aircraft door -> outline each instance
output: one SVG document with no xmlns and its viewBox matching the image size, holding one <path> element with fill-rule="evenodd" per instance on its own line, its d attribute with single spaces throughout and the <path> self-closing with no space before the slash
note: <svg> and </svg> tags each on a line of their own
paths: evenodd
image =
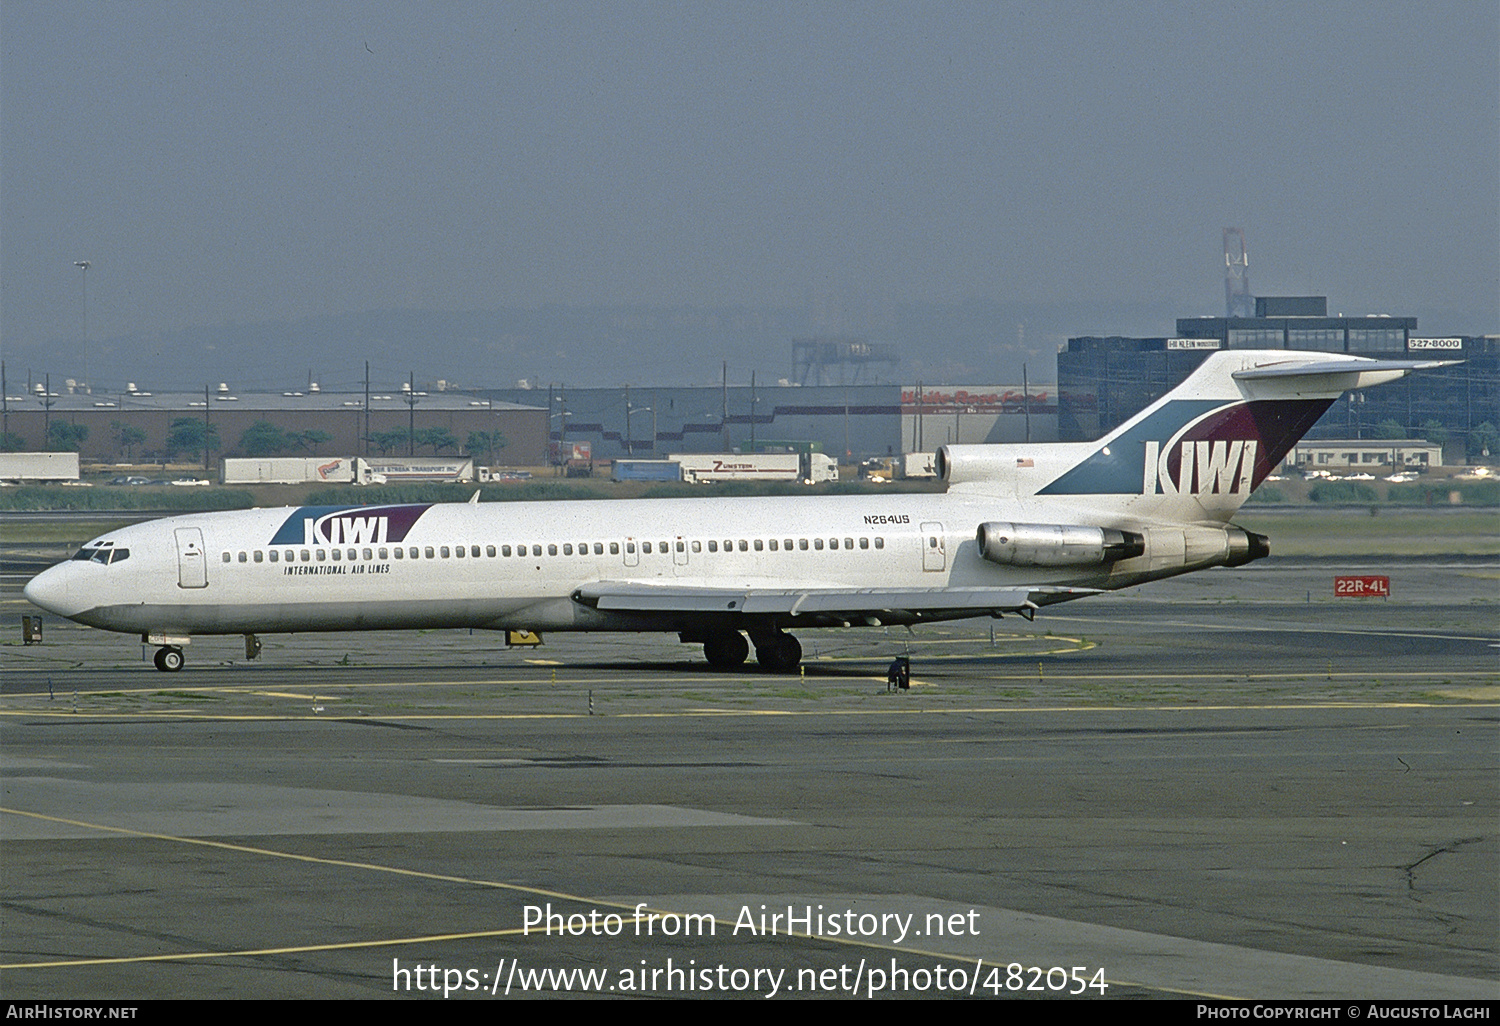
<svg viewBox="0 0 1500 1026">
<path fill-rule="evenodd" d="M 681 536 L 675 536 L 673 543 L 673 562 L 676 567 L 686 567 L 689 561 L 688 542 Z"/>
<path fill-rule="evenodd" d="M 639 551 L 638 547 L 639 543 L 632 537 L 625 539 L 623 546 L 623 555 L 624 565 L 630 567 L 634 567 L 639 565 Z"/>
<path fill-rule="evenodd" d="M 179 528 L 174 531 L 176 543 L 179 572 L 179 586 L 183 588 L 203 588 L 207 586 L 206 559 L 201 530 L 197 528 Z"/>
<path fill-rule="evenodd" d="M 945 569 L 946 561 L 943 525 L 937 522 L 928 522 L 921 525 L 921 539 L 923 555 L 923 571 L 941 571 Z"/>
</svg>

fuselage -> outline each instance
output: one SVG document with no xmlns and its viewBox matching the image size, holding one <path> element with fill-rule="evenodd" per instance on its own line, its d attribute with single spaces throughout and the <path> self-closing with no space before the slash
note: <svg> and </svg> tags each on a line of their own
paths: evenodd
<svg viewBox="0 0 1500 1026">
<path fill-rule="evenodd" d="M 980 557 L 974 535 L 979 523 L 1019 518 L 1017 504 L 987 496 L 908 495 L 826 497 L 644 500 L 267 509 L 181 516 L 119 529 L 92 541 L 73 559 L 39 575 L 25 589 L 31 602 L 84 624 L 119 632 L 178 635 L 458 627 L 534 630 L 683 630 L 705 625 L 702 612 L 608 612 L 573 598 L 580 587 L 603 581 L 710 588 L 891 588 L 940 589 L 1021 584 L 1106 589 L 1183 571 L 1182 546 L 1106 567 L 1003 567 Z M 1093 523 L 1085 510 L 1070 518 L 1062 507 L 1049 511 L 1059 523 Z M 780 627 L 797 621 L 793 615 L 769 620 Z"/>
</svg>

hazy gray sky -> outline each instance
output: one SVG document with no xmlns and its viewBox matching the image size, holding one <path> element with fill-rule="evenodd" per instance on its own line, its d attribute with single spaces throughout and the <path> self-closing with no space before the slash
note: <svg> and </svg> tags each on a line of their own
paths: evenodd
<svg viewBox="0 0 1500 1026">
<path fill-rule="evenodd" d="M 455 310 L 556 303 L 795 304 L 822 290 L 883 301 L 1167 299 L 1183 314 L 1223 313 L 1221 227 L 1245 228 L 1256 294 L 1321 293 L 1342 313 L 1416 313 L 1435 330 L 1495 331 L 1500 323 L 1500 9 L 1495 2 L 869 3 L 119 3 L 4 0 L 0 5 L 0 340 L 30 343 L 79 333 L 79 259 L 88 259 L 90 336 L 395 307 Z"/>
</svg>

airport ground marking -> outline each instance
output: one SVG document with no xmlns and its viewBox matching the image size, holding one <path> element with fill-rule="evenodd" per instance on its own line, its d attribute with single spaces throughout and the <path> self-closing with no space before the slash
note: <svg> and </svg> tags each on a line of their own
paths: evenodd
<svg viewBox="0 0 1500 1026">
<path fill-rule="evenodd" d="M 0 710 L 0 718 L 26 717 L 98 722 L 149 719 L 182 722 L 309 722 L 360 724 L 388 722 L 442 722 L 586 720 L 604 718 L 618 720 L 696 718 L 765 717 L 809 718 L 820 717 L 971 715 L 982 714 L 1007 715 L 1048 713 L 1286 711 L 1333 710 L 1461 709 L 1500 709 L 1500 704 L 1487 697 L 1482 700 L 1457 699 L 1444 702 L 1405 701 L 1214 704 L 1081 704 L 1040 706 L 1008 705 L 863 709 L 759 709 L 703 707 L 661 712 L 626 712 L 599 714 L 564 712 L 508 713 L 385 713 L 362 716 L 303 714 L 232 714 L 147 710 L 135 712 L 73 712 L 66 710 Z M 995 680 L 1035 681 L 1034 675 Z M 1107 675 L 1099 679 L 1118 680 Z"/>
<path fill-rule="evenodd" d="M 522 934 L 521 928 L 463 933 L 441 934 L 400 938 L 264 948 L 260 949 L 189 952 L 135 956 L 121 956 L 28 963 L 0 963 L 0 970 L 68 968 L 73 967 L 117 965 L 139 963 L 189 961 L 193 960 L 244 957 L 259 957 L 374 948 L 400 945 L 432 943 L 490 938 Z"/>
<path fill-rule="evenodd" d="M 266 848 L 94 823 L 0 806 L 1 813 L 149 840 L 156 840 L 317 865 L 390 874 L 439 882 L 478 886 L 598 907 L 616 908 L 636 914 L 642 911 L 663 915 L 682 915 L 642 904 L 582 896 L 554 890 L 343 859 L 333 859 Z M 402 938 L 249 949 L 59 960 L 27 963 L 0 963 L 0 970 L 40 969 L 197 960 L 211 958 L 250 957 L 372 948 L 402 944 L 429 943 L 523 935 L 524 929 L 510 929 L 464 932 Z M 951 953 L 912 949 L 855 938 L 824 937 L 802 932 L 789 932 L 785 935 L 818 942 L 935 958 L 958 958 Z M 714 921 L 729 927 L 735 922 L 714 915 Z M 1146 985 L 1109 981 L 1130 986 Z"/>
<path fill-rule="evenodd" d="M 1329 674 L 1324 665 L 1310 665 L 1302 669 L 1267 672 L 1138 673 L 1066 672 L 1050 667 L 1045 678 L 1050 683 L 1106 680 L 1118 683 L 1203 680 L 1242 681 L 1295 680 L 1312 676 L 1324 679 L 1347 680 L 1377 676 L 1385 681 L 1431 679 L 1435 685 L 1445 679 L 1500 678 L 1500 670 L 1394 671 L 1342 670 Z M 534 676 L 510 679 L 365 682 L 327 682 L 325 687 L 309 689 L 307 693 L 265 691 L 264 686 L 246 685 L 192 686 L 191 692 L 205 696 L 238 695 L 253 697 L 282 697 L 299 701 L 348 700 L 337 692 L 347 689 L 377 689 L 443 687 L 457 689 L 504 686 L 533 686 L 539 682 Z M 698 677 L 625 677 L 601 681 L 585 678 L 559 680 L 559 685 L 610 689 L 639 685 L 654 688 L 654 697 L 669 699 L 677 692 L 710 682 L 719 683 L 753 680 L 782 681 L 784 677 L 746 678 L 715 674 Z M 167 691 L 159 684 L 138 687 L 83 690 L 61 685 L 61 689 L 83 697 L 118 696 L 122 698 L 149 698 Z M 1036 682 L 1035 672 L 988 675 L 971 680 Z M 981 656 L 924 657 L 924 661 L 963 660 L 983 661 Z M 40 692 L 0 695 L 0 701 L 35 698 Z M 843 678 L 843 683 L 868 682 L 884 684 L 884 677 Z M 867 662 L 875 660 L 834 656 L 819 662 Z M 152 715 L 168 715 L 167 710 L 155 710 Z M 500 714 L 499 719 L 528 714 Z M 1 716 L 20 712 L 0 710 Z M 1485 640 L 1453 637 L 1446 640 Z M 927 681 L 935 687 L 942 682 Z M 322 719 L 341 717 L 304 717 Z"/>
</svg>

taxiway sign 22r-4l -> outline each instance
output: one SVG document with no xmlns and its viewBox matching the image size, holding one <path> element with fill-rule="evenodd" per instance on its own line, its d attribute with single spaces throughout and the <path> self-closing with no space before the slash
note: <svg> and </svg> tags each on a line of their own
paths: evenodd
<svg viewBox="0 0 1500 1026">
<path fill-rule="evenodd" d="M 664 631 L 701 645 L 713 666 L 738 666 L 753 646 L 762 667 L 792 672 L 801 660 L 801 645 L 788 629 L 901 624 L 1035 611 L 1044 606 L 1208 567 L 1241 565 L 1269 554 L 1268 539 L 1228 523 L 1235 511 L 1342 392 L 1390 381 L 1440 361 L 1378 361 L 1326 353 L 1248 350 L 1215 352 L 1178 387 L 1096 443 L 947 446 L 937 456 L 944 494 L 429 504 L 262 509 L 174 517 L 115 530 L 86 544 L 71 560 L 41 573 L 24 588 L 30 602 L 83 624 L 135 635 L 157 646 L 157 668 L 176 671 L 192 636 L 390 629 L 470 628 L 535 631 Z"/>
</svg>

